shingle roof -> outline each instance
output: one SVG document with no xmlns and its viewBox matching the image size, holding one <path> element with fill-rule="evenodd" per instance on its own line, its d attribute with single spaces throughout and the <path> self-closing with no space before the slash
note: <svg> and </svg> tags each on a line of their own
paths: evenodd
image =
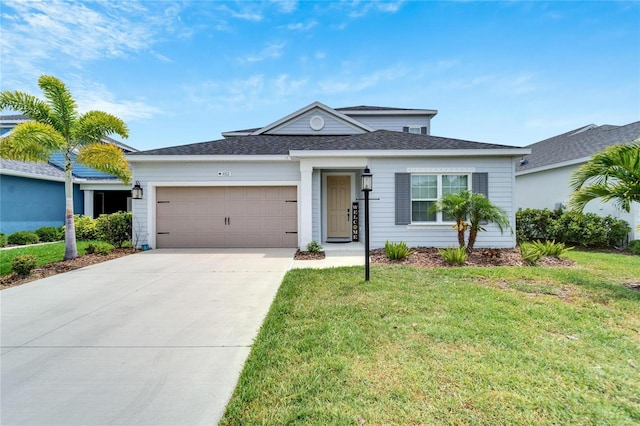
<svg viewBox="0 0 640 426">
<path fill-rule="evenodd" d="M 403 108 L 388 107 L 374 106 L 366 106 L 362 105 L 360 106 L 353 106 L 349 107 L 335 108 L 336 111 L 383 111 L 387 110 L 392 111 L 408 111 L 419 110 L 421 109 Z"/>
<path fill-rule="evenodd" d="M 589 125 L 565 133 L 527 146 L 532 150 L 531 154 L 525 157 L 524 162 L 516 166 L 516 172 L 520 172 L 587 157 L 611 145 L 628 143 L 640 138 L 640 121 L 621 126 L 603 125 L 599 126 Z"/>
<path fill-rule="evenodd" d="M 0 115 L 0 121 L 14 121 L 29 120 L 29 116 L 22 114 L 18 114 L 16 115 Z"/>
<path fill-rule="evenodd" d="M 422 135 L 384 130 L 355 135 L 343 136 L 328 135 L 322 136 L 255 135 L 243 136 L 232 138 L 150 150 L 128 154 L 128 156 L 145 155 L 287 155 L 293 150 L 434 150 L 451 149 L 455 150 L 480 149 L 512 149 L 514 146 L 499 145 L 426 135 Z"/>
<path fill-rule="evenodd" d="M 3 171 L 10 171 L 19 172 L 32 175 L 60 178 L 66 177 L 64 171 L 50 164 L 46 163 L 26 162 L 14 160 L 0 159 L 0 169 Z"/>
</svg>

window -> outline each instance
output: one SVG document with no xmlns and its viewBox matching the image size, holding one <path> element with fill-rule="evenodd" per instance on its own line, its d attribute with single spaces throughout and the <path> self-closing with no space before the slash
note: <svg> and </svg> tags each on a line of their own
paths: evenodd
<svg viewBox="0 0 640 426">
<path fill-rule="evenodd" d="M 417 134 L 421 134 L 421 127 L 409 127 L 409 128 L 408 132 L 410 133 Z"/>
<path fill-rule="evenodd" d="M 469 184 L 470 180 L 468 174 L 454 175 L 422 174 L 411 174 L 411 222 L 445 222 L 454 221 L 454 218 L 441 212 L 431 212 L 429 211 L 438 199 L 448 194 L 470 189 Z"/>
</svg>

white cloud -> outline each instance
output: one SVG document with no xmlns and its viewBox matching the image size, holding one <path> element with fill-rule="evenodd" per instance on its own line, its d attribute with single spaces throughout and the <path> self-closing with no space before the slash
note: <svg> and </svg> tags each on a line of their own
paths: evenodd
<svg viewBox="0 0 640 426">
<path fill-rule="evenodd" d="M 297 1 L 287 0 L 271 0 L 272 2 L 273 3 L 277 5 L 283 13 L 290 13 L 294 12 L 297 8 L 298 7 L 298 3 Z"/>
<path fill-rule="evenodd" d="M 219 10 L 228 13 L 232 17 L 238 19 L 254 22 L 259 22 L 263 20 L 263 16 L 261 12 L 255 10 L 254 5 L 249 3 L 241 3 L 237 5 L 243 9 L 241 10 L 234 10 L 226 5 L 219 6 Z"/>
<path fill-rule="evenodd" d="M 402 65 L 399 65 L 379 70 L 375 70 L 367 74 L 363 74 L 355 76 L 348 71 L 336 77 L 324 80 L 319 83 L 321 93 L 328 94 L 359 92 L 383 83 L 405 78 L 411 74 L 411 70 Z"/>
<path fill-rule="evenodd" d="M 301 31 L 307 31 L 311 29 L 317 25 L 317 21 L 311 21 L 305 24 L 301 23 L 288 24 L 286 28 L 290 30 Z"/>
<path fill-rule="evenodd" d="M 240 62 L 259 62 L 268 59 L 276 59 L 282 56 L 282 52 L 285 45 L 284 43 L 270 43 L 264 48 L 259 52 L 240 59 L 239 58 Z"/>
</svg>

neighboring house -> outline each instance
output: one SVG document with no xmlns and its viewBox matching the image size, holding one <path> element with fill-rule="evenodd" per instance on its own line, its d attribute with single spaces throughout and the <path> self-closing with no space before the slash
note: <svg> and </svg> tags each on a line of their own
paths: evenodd
<svg viewBox="0 0 640 426">
<path fill-rule="evenodd" d="M 62 226 L 65 220 L 64 161 L 62 155 L 53 155 L 47 164 L 0 159 L 0 232 L 7 234 L 22 230 L 34 230 L 43 226 Z M 95 217 L 99 214 L 130 210 L 131 188 L 114 176 L 84 166 L 78 165 L 73 168 L 74 184 L 74 213 Z M 0 137 L 6 137 L 17 124 L 29 120 L 25 115 L 0 115 Z M 135 149 L 112 139 L 108 138 L 107 141 L 117 145 L 125 152 L 135 152 Z"/>
<path fill-rule="evenodd" d="M 566 207 L 571 195 L 569 180 L 574 171 L 591 159 L 592 155 L 602 150 L 608 146 L 629 143 L 640 138 L 640 121 L 621 126 L 605 125 L 597 126 L 592 124 L 530 145 L 531 154 L 522 157 L 516 168 L 516 205 L 518 209 L 530 208 L 543 209 L 541 208 L 554 209 Z M 603 216 L 610 215 L 627 221 L 633 230 L 630 234 L 630 239 L 640 239 L 640 232 L 636 229 L 640 222 L 640 204 L 634 202 L 630 213 L 620 210 L 610 203 L 603 203 L 595 200 L 587 204 L 584 211 L 596 213 Z"/>
<path fill-rule="evenodd" d="M 264 127 L 224 133 L 225 139 L 132 153 L 127 156 L 133 171 L 134 181 L 140 181 L 144 191 L 143 199 L 133 201 L 134 231 L 139 243 L 159 248 L 170 247 L 298 247 L 304 249 L 311 240 L 326 244 L 363 240 L 364 220 L 361 181 L 362 170 L 368 166 L 373 176 L 370 209 L 370 244 L 372 248 L 383 247 L 386 241 L 404 241 L 410 246 L 456 246 L 457 240 L 453 224 L 440 213 L 429 214 L 427 210 L 443 193 L 467 189 L 485 193 L 493 203 L 505 210 L 513 226 L 515 222 L 514 192 L 515 188 L 514 166 L 518 159 L 529 153 L 529 149 L 430 136 L 430 121 L 437 114 L 436 110 L 388 108 L 363 106 L 333 109 L 317 101 L 291 114 Z M 489 224 L 479 238 L 478 247 L 515 247 L 515 235 L 508 232 L 501 234 L 497 227 Z"/>
</svg>

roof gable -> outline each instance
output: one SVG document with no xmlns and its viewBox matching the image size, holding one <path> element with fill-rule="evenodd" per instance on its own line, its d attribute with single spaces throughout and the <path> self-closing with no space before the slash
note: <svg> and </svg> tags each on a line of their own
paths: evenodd
<svg viewBox="0 0 640 426">
<path fill-rule="evenodd" d="M 264 127 L 252 133 L 252 135 L 271 134 L 324 135 L 330 134 L 335 135 L 341 135 L 358 134 L 373 131 L 373 129 L 366 125 L 321 103 L 316 101 L 296 111 L 291 114 Z"/>
</svg>

